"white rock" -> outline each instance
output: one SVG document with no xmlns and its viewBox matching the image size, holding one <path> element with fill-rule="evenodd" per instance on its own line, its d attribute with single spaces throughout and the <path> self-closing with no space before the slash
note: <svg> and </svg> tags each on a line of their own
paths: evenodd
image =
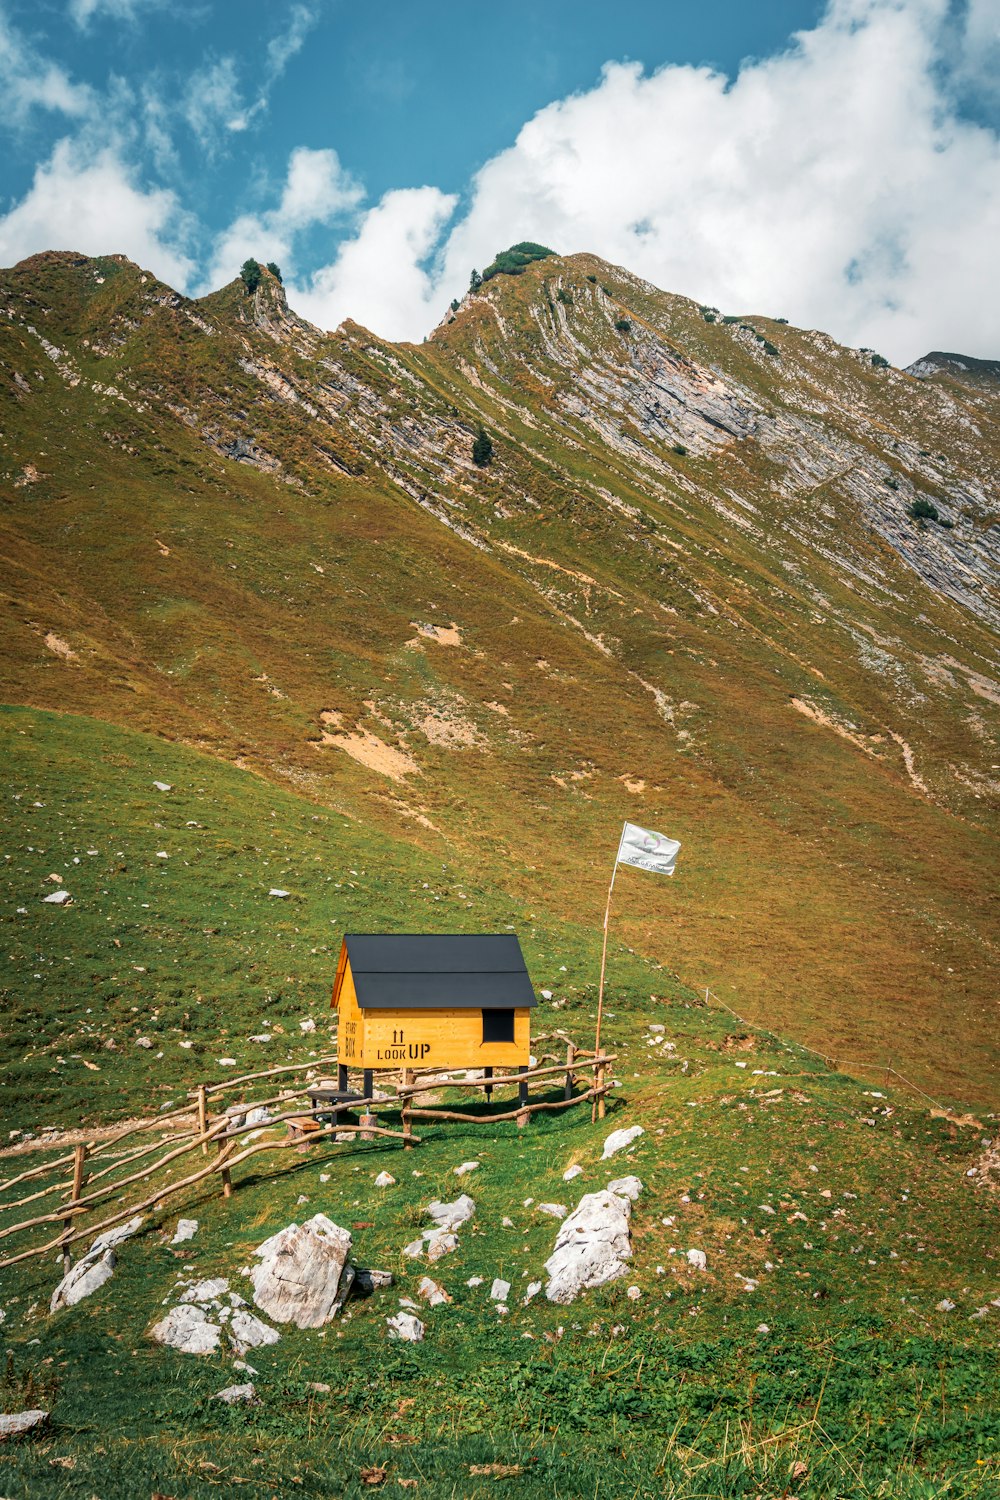
<svg viewBox="0 0 1000 1500">
<path fill-rule="evenodd" d="M 533 1281 L 528 1284 L 523 1301 L 525 1306 L 538 1295 L 542 1289 L 542 1281 Z"/>
<path fill-rule="evenodd" d="M 629 1234 L 630 1201 L 606 1190 L 584 1195 L 576 1209 L 560 1225 L 553 1253 L 545 1264 L 549 1279 L 545 1294 L 550 1301 L 564 1304 L 573 1301 L 583 1290 L 601 1285 L 624 1275 L 632 1253 Z"/>
<path fill-rule="evenodd" d="M 557 1203 L 544 1202 L 537 1205 L 538 1211 L 562 1220 L 567 1215 L 568 1211 L 567 1206 Z"/>
<path fill-rule="evenodd" d="M 423 1340 L 425 1330 L 424 1325 L 413 1313 L 401 1312 L 392 1317 L 387 1318 L 390 1339 L 395 1339 L 412 1342 L 418 1342 Z"/>
<path fill-rule="evenodd" d="M 465 1284 L 469 1288 L 473 1288 L 477 1287 L 483 1283 L 484 1278 L 480 1276 L 473 1276 L 467 1280 Z"/>
<path fill-rule="evenodd" d="M 686 1253 L 686 1259 L 693 1268 L 704 1271 L 707 1267 L 707 1258 L 705 1252 L 699 1249 L 689 1249 Z"/>
<path fill-rule="evenodd" d="M 250 1403 L 256 1400 L 255 1386 L 249 1382 L 241 1385 L 234 1385 L 227 1387 L 215 1394 L 212 1399 L 224 1402 L 226 1404 Z"/>
<path fill-rule="evenodd" d="M 55 1288 L 50 1301 L 50 1313 L 55 1313 L 59 1308 L 73 1306 L 100 1288 L 112 1277 L 117 1262 L 113 1250 L 109 1249 L 98 1258 L 86 1257 L 73 1266 Z"/>
<path fill-rule="evenodd" d="M 167 859 L 170 857 L 168 851 L 157 851 L 155 856 L 159 859 Z"/>
<path fill-rule="evenodd" d="M 224 1278 L 205 1278 L 196 1282 L 181 1295 L 179 1302 L 183 1304 L 193 1303 L 202 1304 L 217 1301 L 229 1290 L 229 1281 Z"/>
<path fill-rule="evenodd" d="M 949 1312 L 955 1309 L 956 1304 L 948 1298 L 944 1298 L 936 1304 L 936 1310 L 943 1312 Z"/>
<path fill-rule="evenodd" d="M 268 893 L 270 897 L 281 898 L 288 897 L 290 893 L 286 890 L 278 888 L 271 888 Z"/>
<path fill-rule="evenodd" d="M 307 1034 L 314 1033 L 316 1029 L 316 1021 L 311 1018 L 300 1020 L 299 1025 L 302 1032 Z"/>
<path fill-rule="evenodd" d="M 228 1067 L 237 1066 L 237 1059 L 226 1057 L 217 1060 L 219 1066 Z"/>
<path fill-rule="evenodd" d="M 245 1119 L 245 1124 L 246 1128 L 263 1126 L 269 1123 L 272 1117 L 268 1108 L 264 1105 L 252 1107 L 247 1113 Z"/>
<path fill-rule="evenodd" d="M 476 1208 L 474 1200 L 468 1194 L 462 1194 L 450 1204 L 436 1200 L 427 1205 L 425 1212 L 440 1229 L 455 1230 L 474 1216 Z"/>
<path fill-rule="evenodd" d="M 642 1294 L 641 1289 L 636 1285 L 632 1285 L 627 1290 L 627 1297 L 631 1300 L 636 1301 L 640 1299 Z"/>
<path fill-rule="evenodd" d="M 207 1314 L 202 1308 L 192 1304 L 171 1307 L 165 1318 L 151 1328 L 151 1336 L 155 1341 L 188 1353 L 202 1355 L 215 1352 L 220 1345 L 221 1331 L 219 1326 L 209 1321 Z"/>
<path fill-rule="evenodd" d="M 661 1035 L 665 1032 L 665 1025 L 658 1023 L 650 1023 L 648 1027 L 649 1032 L 654 1034 Z"/>
<path fill-rule="evenodd" d="M 615 1179 L 608 1183 L 607 1190 L 620 1196 L 627 1197 L 630 1201 L 635 1202 L 643 1190 L 643 1184 L 637 1176 L 630 1175 L 622 1178 Z"/>
<path fill-rule="evenodd" d="M 769 1325 L 762 1323 L 757 1325 L 756 1332 L 762 1335 L 766 1335 L 770 1333 Z"/>
<path fill-rule="evenodd" d="M 500 1278 L 495 1278 L 491 1288 L 490 1296 L 493 1301 L 504 1303 L 507 1301 L 511 1291 L 511 1283 Z"/>
<path fill-rule="evenodd" d="M 420 1238 L 409 1243 L 403 1247 L 402 1254 L 405 1258 L 416 1259 L 421 1257 L 424 1251 L 424 1240 Z"/>
<path fill-rule="evenodd" d="M 553 991 L 546 989 L 542 989 L 540 992 L 541 997 L 546 1000 L 551 1000 L 553 997 Z"/>
<path fill-rule="evenodd" d="M 151 1039 L 145 1036 L 140 1036 L 135 1039 L 134 1045 L 146 1049 L 151 1049 L 153 1045 Z"/>
<path fill-rule="evenodd" d="M 43 904 L 50 904 L 63 905 L 67 903 L 71 900 L 70 894 L 64 890 L 58 890 L 42 898 Z"/>
<path fill-rule="evenodd" d="M 477 1161 L 468 1161 L 462 1163 L 454 1169 L 454 1175 L 461 1177 L 479 1169 L 480 1163 Z"/>
<path fill-rule="evenodd" d="M 574 1164 L 567 1169 L 563 1174 L 563 1181 L 568 1182 L 573 1180 L 578 1176 L 583 1174 L 583 1168 L 578 1164 Z"/>
<path fill-rule="evenodd" d="M 346 1265 L 353 1238 L 320 1212 L 300 1226 L 293 1223 L 269 1238 L 253 1252 L 260 1262 L 251 1273 L 255 1304 L 279 1323 L 293 1322 L 300 1328 L 319 1327 L 335 1315 L 350 1289 L 355 1273 Z"/>
<path fill-rule="evenodd" d="M 450 1231 L 441 1230 L 433 1233 L 426 1243 L 426 1251 L 428 1259 L 432 1262 L 436 1262 L 444 1256 L 455 1251 L 458 1247 L 458 1237 Z"/>
<path fill-rule="evenodd" d="M 153 781 L 154 787 L 159 791 L 165 793 L 172 790 L 172 785 L 158 780 Z"/>
<path fill-rule="evenodd" d="M 374 1181 L 374 1186 L 381 1188 L 385 1188 L 396 1185 L 396 1179 L 387 1171 L 381 1171 Z"/>
<path fill-rule="evenodd" d="M 137 1216 L 122 1224 L 109 1229 L 95 1239 L 86 1254 L 86 1259 L 96 1258 L 104 1253 L 107 1249 L 117 1246 L 135 1234 L 141 1227 L 144 1221 L 143 1216 Z"/>
<path fill-rule="evenodd" d="M 236 1308 L 232 1313 L 227 1325 L 227 1330 L 230 1341 L 237 1354 L 245 1354 L 249 1348 L 273 1345 L 279 1341 L 281 1336 L 278 1331 L 259 1319 L 253 1314 L 241 1308 Z"/>
<path fill-rule="evenodd" d="M 502 1228 L 511 1229 L 515 1228 L 513 1220 L 506 1216 L 504 1216 L 502 1220 Z"/>
<path fill-rule="evenodd" d="M 614 1131 L 606 1138 L 601 1159 L 607 1159 L 628 1146 L 645 1133 L 643 1127 L 638 1125 Z"/>
<path fill-rule="evenodd" d="M 48 1421 L 49 1412 L 38 1409 L 32 1409 L 16 1413 L 0 1414 L 0 1440 L 12 1436 L 16 1436 L 34 1429 Z"/>
<path fill-rule="evenodd" d="M 432 1307 L 450 1302 L 452 1299 L 441 1285 L 428 1276 L 423 1276 L 417 1287 L 418 1295 Z"/>
</svg>

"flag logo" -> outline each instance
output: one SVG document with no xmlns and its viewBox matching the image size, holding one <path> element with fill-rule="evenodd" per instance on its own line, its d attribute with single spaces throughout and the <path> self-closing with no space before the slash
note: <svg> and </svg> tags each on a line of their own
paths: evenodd
<svg viewBox="0 0 1000 1500">
<path fill-rule="evenodd" d="M 658 873 L 674 875 L 677 856 L 681 846 L 679 842 L 657 832 L 626 823 L 623 830 L 616 862 Z"/>
</svg>

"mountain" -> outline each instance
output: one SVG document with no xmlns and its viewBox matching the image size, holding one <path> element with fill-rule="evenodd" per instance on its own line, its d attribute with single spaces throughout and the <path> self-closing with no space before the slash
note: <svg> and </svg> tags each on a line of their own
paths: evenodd
<svg viewBox="0 0 1000 1500">
<path fill-rule="evenodd" d="M 971 356 L 932 351 L 907 367 L 907 373 L 926 379 L 938 375 L 947 377 L 961 385 L 980 386 L 995 390 L 1000 384 L 1000 361 L 978 359 Z"/>
<path fill-rule="evenodd" d="M 326 334 L 295 315 L 270 272 L 251 296 L 240 280 L 199 301 L 185 298 L 123 258 L 48 253 L 0 273 L 1 577 L 6 608 L 0 697 L 10 704 L 91 718 L 211 753 L 344 815 L 356 851 L 391 840 L 505 892 L 522 918 L 598 927 L 622 819 L 661 829 L 684 844 L 675 882 L 624 872 L 616 890 L 615 940 L 752 1018 L 846 1060 L 888 1061 L 935 1095 L 995 1106 L 998 1047 L 995 1019 L 996 755 L 1000 391 L 942 354 L 913 374 L 772 317 L 722 315 L 587 255 L 544 257 L 484 282 L 420 346 L 387 343 L 352 322 Z M 471 462 L 480 425 L 494 442 L 488 467 Z"/>
</svg>

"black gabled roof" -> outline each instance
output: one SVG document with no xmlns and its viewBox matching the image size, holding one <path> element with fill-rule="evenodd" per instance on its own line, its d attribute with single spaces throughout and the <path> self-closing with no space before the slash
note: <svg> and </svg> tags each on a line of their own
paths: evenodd
<svg viewBox="0 0 1000 1500">
<path fill-rule="evenodd" d="M 518 940 L 515 934 L 347 934 L 344 939 L 359 1005 L 363 1009 L 457 1009 L 529 1008 L 537 1003 Z"/>
</svg>

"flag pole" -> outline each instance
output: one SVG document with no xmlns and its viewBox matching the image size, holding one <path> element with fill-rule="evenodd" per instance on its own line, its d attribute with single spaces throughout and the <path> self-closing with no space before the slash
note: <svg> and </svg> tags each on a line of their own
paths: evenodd
<svg viewBox="0 0 1000 1500">
<path fill-rule="evenodd" d="M 616 855 L 609 887 L 604 917 L 603 940 L 595 1039 L 595 1054 L 600 1055 L 600 1042 L 603 1008 L 603 1001 L 610 909 L 611 901 L 623 838 L 627 823 L 623 823 L 622 831 Z"/>
</svg>

